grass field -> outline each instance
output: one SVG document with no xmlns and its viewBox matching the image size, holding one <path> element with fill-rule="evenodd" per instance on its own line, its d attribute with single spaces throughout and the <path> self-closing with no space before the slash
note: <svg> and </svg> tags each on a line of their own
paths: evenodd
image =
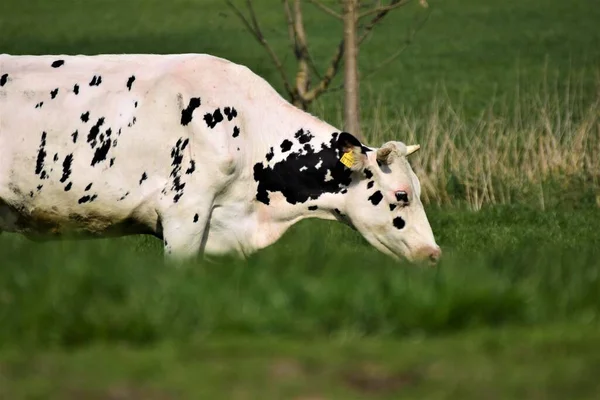
<svg viewBox="0 0 600 400">
<path fill-rule="evenodd" d="M 600 292 L 599 121 L 600 10 L 592 1 L 526 0 L 470 0 L 452 1 L 430 0 L 431 18 L 400 58 L 363 83 L 363 121 L 367 136 L 375 144 L 391 138 L 419 141 L 424 149 L 412 160 L 424 186 L 429 218 L 445 257 L 438 269 L 419 269 L 394 263 L 370 247 L 356 233 L 334 223 L 307 220 L 294 227 L 277 244 L 256 254 L 246 263 L 225 259 L 219 264 L 194 264 L 178 269 L 165 269 L 159 241 L 141 237 L 107 240 L 35 244 L 13 235 L 0 235 L 0 399 L 136 399 L 205 398 L 209 399 L 496 398 L 598 398 Z M 220 0 L 148 0 L 28 1 L 4 0 L 0 17 L 0 52 L 13 54 L 154 52 L 207 52 L 246 64 L 281 90 L 281 83 L 264 52 Z M 414 5 L 391 15 L 361 50 L 361 69 L 365 74 L 401 44 L 413 15 L 425 12 Z M 323 69 L 338 38 L 342 25 L 306 4 L 306 22 L 313 54 Z M 270 0 L 255 1 L 266 35 L 292 72 L 294 67 L 281 10 Z M 323 96 L 312 111 L 339 124 L 341 91 Z"/>
</svg>

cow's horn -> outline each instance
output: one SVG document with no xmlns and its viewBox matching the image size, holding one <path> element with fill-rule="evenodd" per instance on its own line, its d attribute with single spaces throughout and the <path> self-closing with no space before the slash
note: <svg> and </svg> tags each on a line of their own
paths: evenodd
<svg viewBox="0 0 600 400">
<path fill-rule="evenodd" d="M 420 149 L 420 145 L 418 144 L 414 145 L 410 145 L 406 147 L 407 149 L 407 151 L 406 156 L 410 155 L 415 152 L 419 150 Z"/>
</svg>

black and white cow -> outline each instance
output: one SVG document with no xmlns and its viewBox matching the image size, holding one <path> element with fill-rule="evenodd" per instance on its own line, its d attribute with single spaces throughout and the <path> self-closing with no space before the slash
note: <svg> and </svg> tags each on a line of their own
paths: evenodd
<svg viewBox="0 0 600 400">
<path fill-rule="evenodd" d="M 214 56 L 194 54 L 165 55 L 15 56 L 0 54 L 0 231 L 19 232 L 32 239 L 90 236 L 104 237 L 147 233 L 163 239 L 166 256 L 182 261 L 199 253 L 209 255 L 236 253 L 243 257 L 276 241 L 294 222 L 311 217 L 341 221 L 359 231 L 377 249 L 395 258 L 402 256 L 411 261 L 436 260 L 441 256 L 420 199 L 420 183 L 406 158 L 419 148 L 391 140 L 378 149 L 362 145 L 356 138 L 290 105 L 264 80 L 245 67 Z"/>
</svg>

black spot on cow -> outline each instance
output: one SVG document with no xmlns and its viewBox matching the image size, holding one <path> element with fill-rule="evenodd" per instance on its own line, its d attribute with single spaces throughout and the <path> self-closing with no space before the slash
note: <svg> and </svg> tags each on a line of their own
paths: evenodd
<svg viewBox="0 0 600 400">
<path fill-rule="evenodd" d="M 187 146 L 189 142 L 189 140 L 187 137 L 183 142 L 181 148 L 181 150 L 185 150 L 185 149 Z"/>
<path fill-rule="evenodd" d="M 74 94 L 77 95 L 79 94 L 79 85 L 77 84 L 75 84 L 73 90 Z"/>
<path fill-rule="evenodd" d="M 38 192 L 42 190 L 41 189 L 43 188 L 43 185 L 41 184 L 37 186 L 37 190 Z"/>
<path fill-rule="evenodd" d="M 112 167 L 114 165 L 115 159 L 114 157 L 110 159 L 109 163 L 109 167 Z"/>
<path fill-rule="evenodd" d="M 101 76 L 97 76 L 95 74 L 89 84 L 89 86 L 99 86 L 101 84 L 102 80 Z"/>
<path fill-rule="evenodd" d="M 199 219 L 199 215 L 197 213 L 194 215 L 193 222 L 196 223 L 197 223 Z"/>
<path fill-rule="evenodd" d="M 46 132 L 42 132 L 41 138 L 36 161 L 35 172 L 36 175 L 40 175 L 43 171 L 46 154 L 45 145 L 46 147 L 46 136 L 47 136 Z"/>
<path fill-rule="evenodd" d="M 290 204 L 304 203 L 308 200 L 314 200 L 325 193 L 339 193 L 351 183 L 351 171 L 339 162 L 339 152 L 334 134 L 331 141 L 322 145 L 320 151 L 307 153 L 301 152 L 290 152 L 286 158 L 267 168 L 262 162 L 253 165 L 254 179 L 258 184 L 256 196 L 257 200 L 267 205 L 270 203 L 269 192 L 280 192 Z M 317 169 L 315 165 L 321 160 L 322 168 Z M 328 171 L 332 178 L 326 181 Z"/>
<path fill-rule="evenodd" d="M 88 110 L 87 112 L 83 113 L 80 118 L 82 122 L 87 123 L 89 120 L 89 116 L 90 114 Z"/>
<path fill-rule="evenodd" d="M 266 160 L 269 161 L 274 157 L 274 150 L 272 146 L 269 151 L 266 155 Z"/>
<path fill-rule="evenodd" d="M 137 118 L 136 119 L 135 115 L 130 123 L 128 123 L 128 127 L 133 127 L 131 126 L 135 125 Z"/>
<path fill-rule="evenodd" d="M 83 196 L 78 200 L 79 205 L 80 204 L 83 204 L 91 201 L 91 196 L 87 195 Z"/>
<path fill-rule="evenodd" d="M 59 90 L 60 89 L 56 88 L 50 92 L 51 98 L 52 99 L 54 99 L 57 95 Z"/>
<path fill-rule="evenodd" d="M 193 97 L 195 98 L 191 98 L 186 108 L 182 110 L 181 119 L 181 125 L 185 126 L 189 124 L 192 120 L 194 110 L 200 106 L 201 104 L 201 99 L 197 97 Z M 135 103 L 135 107 L 137 107 L 137 100 Z"/>
<path fill-rule="evenodd" d="M 374 183 L 374 181 L 369 181 L 367 184 L 367 189 L 371 189 L 373 187 Z"/>
<path fill-rule="evenodd" d="M 134 104 L 134 108 L 137 108 L 138 104 L 138 101 L 135 101 Z"/>
<path fill-rule="evenodd" d="M 116 137 L 113 141 L 113 144 L 112 145 L 114 149 L 116 147 L 118 142 L 117 138 Z"/>
<path fill-rule="evenodd" d="M 218 108 L 211 114 L 212 113 L 207 113 L 204 115 L 204 119 L 208 127 L 212 129 L 219 123 L 223 121 L 224 118 L 220 110 L 220 108 Z"/>
<path fill-rule="evenodd" d="M 100 132 L 100 128 L 104 123 L 104 117 L 100 117 L 102 118 L 99 118 L 95 125 L 91 128 L 89 133 L 87 137 L 87 141 L 90 145 L 92 149 L 96 147 L 97 142 L 97 138 Z"/>
<path fill-rule="evenodd" d="M 30 191 L 29 194 L 30 197 L 33 197 L 34 196 L 34 192 L 32 191 Z"/>
<path fill-rule="evenodd" d="M 228 120 L 229 121 L 230 121 L 237 116 L 237 111 L 232 107 L 225 107 L 224 109 L 224 113 Z"/>
<path fill-rule="evenodd" d="M 123 200 L 128 196 L 130 192 L 128 191 L 122 196 L 121 197 L 118 201 L 122 201 Z"/>
<path fill-rule="evenodd" d="M 147 179 L 148 177 L 146 173 L 147 172 L 143 172 L 143 173 L 140 179 L 139 184 L 140 186 L 143 182 L 143 181 Z"/>
<path fill-rule="evenodd" d="M 4 86 L 7 83 L 8 79 L 8 74 L 4 73 L 6 74 L 3 74 L 0 78 L 0 87 Z"/>
<path fill-rule="evenodd" d="M 132 76 L 128 78 L 126 86 L 130 92 L 133 84 L 133 83 L 135 80 L 136 79 L 135 76 L 132 75 Z"/>
<path fill-rule="evenodd" d="M 342 188 L 341 194 L 345 194 L 349 191 L 345 188 L 343 190 Z"/>
<path fill-rule="evenodd" d="M 37 110 L 37 108 L 41 108 L 43 105 L 43 101 L 38 103 L 37 103 L 35 107 Z"/>
<path fill-rule="evenodd" d="M 237 126 L 234 126 L 233 133 L 232 137 L 233 136 L 235 138 L 239 136 L 240 130 Z"/>
<path fill-rule="evenodd" d="M 389 204 L 389 208 L 391 212 L 392 211 L 396 208 L 396 205 L 394 204 Z"/>
<path fill-rule="evenodd" d="M 93 184 L 94 183 L 90 183 L 85 187 L 84 191 L 89 191 L 91 188 Z"/>
<path fill-rule="evenodd" d="M 111 140 L 112 139 L 108 138 L 104 141 L 101 141 L 101 145 L 96 148 L 93 158 L 91 162 L 91 166 L 93 166 L 98 163 L 106 160 L 107 155 L 111 147 Z"/>
<path fill-rule="evenodd" d="M 72 186 L 72 182 L 70 182 L 64 187 L 64 191 L 66 192 L 71 190 Z"/>
<path fill-rule="evenodd" d="M 196 167 L 195 161 L 194 160 L 190 160 L 190 165 L 186 171 L 185 173 L 188 175 L 193 173 L 195 171 Z"/>
<path fill-rule="evenodd" d="M 364 171 L 365 176 L 367 179 L 371 179 L 373 176 L 373 174 L 369 168 L 365 168 Z"/>
<path fill-rule="evenodd" d="M 318 209 L 319 208 L 315 205 L 311 206 L 309 206 L 308 209 L 312 211 L 314 211 Z"/>
<path fill-rule="evenodd" d="M 78 135 L 78 131 L 76 130 L 75 132 L 71 134 L 72 139 L 73 143 L 76 143 Z"/>
<path fill-rule="evenodd" d="M 73 153 L 66 155 L 62 165 L 63 167 L 63 172 L 60 181 L 62 183 L 66 182 L 66 181 L 69 177 L 72 171 L 71 170 L 73 158 Z"/>
<path fill-rule="evenodd" d="M 54 162 L 58 161 L 59 158 L 58 153 L 55 153 L 54 158 L 53 156 L 53 160 Z"/>
<path fill-rule="evenodd" d="M 309 142 L 312 138 L 313 140 L 313 135 L 308 131 L 305 132 L 302 128 L 296 132 L 294 136 L 299 142 L 300 144 L 304 144 Z"/>
<path fill-rule="evenodd" d="M 393 219 L 393 224 L 397 229 L 401 229 L 404 228 L 405 224 L 405 222 L 401 217 L 397 217 Z"/>
<path fill-rule="evenodd" d="M 182 138 L 179 138 L 175 145 L 171 150 L 171 157 L 172 161 L 171 166 L 173 167 L 171 171 L 170 176 L 173 180 L 172 182 L 171 191 L 175 193 L 173 200 L 176 204 L 181 197 L 182 197 L 184 193 L 185 183 L 181 182 L 181 173 L 183 158 L 183 144 L 184 142 Z"/>
<path fill-rule="evenodd" d="M 282 152 L 286 152 L 290 150 L 293 144 L 292 143 L 292 142 L 286 139 L 280 144 L 280 147 Z"/>
<path fill-rule="evenodd" d="M 47 172 L 44 170 L 43 170 L 40 175 L 40 179 L 42 179 L 43 180 L 48 178 Z"/>
<path fill-rule="evenodd" d="M 64 60 L 56 60 L 54 61 L 53 61 L 51 65 L 53 68 L 57 68 L 62 66 L 63 64 L 64 66 Z"/>
<path fill-rule="evenodd" d="M 378 205 L 380 203 L 383 198 L 383 196 L 382 194 L 379 190 L 375 192 L 367 199 L 374 205 Z"/>
</svg>

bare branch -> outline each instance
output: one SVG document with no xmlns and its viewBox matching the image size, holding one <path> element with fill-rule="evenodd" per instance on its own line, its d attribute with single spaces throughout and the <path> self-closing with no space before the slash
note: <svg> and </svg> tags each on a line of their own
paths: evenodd
<svg viewBox="0 0 600 400">
<path fill-rule="evenodd" d="M 361 79 L 365 80 L 372 76 L 379 70 L 383 67 L 389 64 L 401 55 L 408 47 L 412 42 L 415 36 L 422 28 L 428 20 L 431 14 L 431 11 L 428 11 L 425 17 L 418 23 L 414 29 L 410 30 L 407 38 L 404 43 L 397 51 L 387 58 L 374 68 L 365 74 Z"/>
<path fill-rule="evenodd" d="M 252 0 L 247 0 L 247 5 L 252 21 L 252 26 L 244 14 L 229 0 L 225 0 L 228 5 L 242 21 L 248 30 L 266 50 L 271 58 L 281 76 L 285 89 L 292 98 L 294 96 L 294 92 L 290 85 L 284 68 L 281 62 L 261 32 L 256 15 L 252 6 Z"/>
<path fill-rule="evenodd" d="M 343 40 L 338 46 L 335 53 L 331 60 L 328 68 L 324 76 L 318 84 L 305 94 L 305 99 L 309 101 L 316 99 L 319 95 L 328 90 L 330 84 L 333 79 L 337 73 L 342 59 L 344 46 Z"/>
<path fill-rule="evenodd" d="M 373 29 L 377 23 L 381 22 L 382 19 L 388 14 L 391 9 L 386 9 L 384 8 L 377 13 L 369 22 L 364 28 L 361 36 L 359 37 L 358 42 L 359 45 L 366 39 Z M 396 8 L 407 4 L 412 0 L 391 0 L 389 7 L 390 6 L 394 6 Z"/>
<path fill-rule="evenodd" d="M 310 3 L 321 9 L 321 10 L 334 17 L 341 20 L 343 19 L 342 15 L 341 15 L 332 9 L 328 7 L 322 3 L 318 0 L 308 0 L 309 2 Z"/>
<path fill-rule="evenodd" d="M 359 20 L 367 16 L 374 14 L 382 13 L 384 12 L 386 13 L 396 8 L 403 6 L 408 3 L 408 1 L 402 2 L 403 1 L 399 1 L 397 2 L 392 2 L 390 5 L 386 6 L 379 6 L 363 13 L 358 16 Z"/>
</svg>

